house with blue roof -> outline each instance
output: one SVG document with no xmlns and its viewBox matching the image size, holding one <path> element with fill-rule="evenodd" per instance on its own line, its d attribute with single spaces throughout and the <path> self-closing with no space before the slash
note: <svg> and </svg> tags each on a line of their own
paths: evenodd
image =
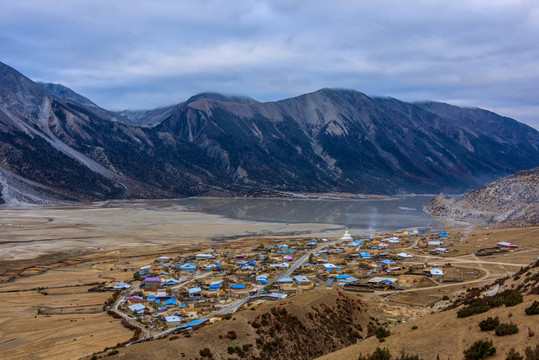
<svg viewBox="0 0 539 360">
<path fill-rule="evenodd" d="M 182 326 L 178 327 L 178 329 L 187 329 L 191 328 L 195 326 L 199 326 L 209 321 L 209 319 L 207 318 L 201 318 L 203 319 L 198 319 L 191 322 Z"/>
<path fill-rule="evenodd" d="M 180 283 L 180 281 L 173 278 L 169 279 L 165 282 L 165 285 L 170 286 L 175 285 L 179 283 Z"/>
<path fill-rule="evenodd" d="M 140 275 L 145 275 L 150 273 L 151 269 L 151 265 L 147 265 L 147 266 L 140 267 L 139 272 Z"/>
<path fill-rule="evenodd" d="M 218 280 L 220 281 L 215 281 L 211 283 L 210 283 L 209 287 L 210 291 L 214 291 L 219 290 L 222 284 L 223 280 Z"/>
<path fill-rule="evenodd" d="M 324 266 L 324 267 L 326 271 L 341 270 L 341 268 L 330 263 L 326 263 L 321 265 Z"/>
<path fill-rule="evenodd" d="M 197 268 L 196 266 L 192 264 L 187 263 L 185 264 L 181 265 L 180 264 L 179 269 L 182 270 L 190 272 L 193 272 Z"/>
<path fill-rule="evenodd" d="M 163 303 L 166 305 L 178 306 L 176 305 L 178 305 L 177 300 L 176 302 L 175 298 L 171 298 L 167 300 Z"/>
</svg>

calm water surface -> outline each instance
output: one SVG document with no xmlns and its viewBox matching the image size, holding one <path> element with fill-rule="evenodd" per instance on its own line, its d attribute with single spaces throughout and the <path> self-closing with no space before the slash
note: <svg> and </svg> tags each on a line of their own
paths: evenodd
<svg viewBox="0 0 539 360">
<path fill-rule="evenodd" d="M 293 199 L 259 199 L 227 198 L 193 198 L 174 200 L 150 201 L 146 204 L 153 208 L 171 207 L 178 206 L 193 211 L 220 215 L 231 218 L 254 221 L 288 223 L 311 223 L 336 224 L 369 231 L 406 228 L 413 227 L 428 227 L 441 225 L 422 209 L 433 196 L 411 196 L 409 197 L 400 197 L 387 200 L 335 200 L 317 199 L 313 200 Z"/>
</svg>

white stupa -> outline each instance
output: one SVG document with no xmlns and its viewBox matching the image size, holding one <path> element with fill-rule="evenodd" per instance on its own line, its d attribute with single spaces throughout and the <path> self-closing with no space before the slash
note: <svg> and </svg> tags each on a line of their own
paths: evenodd
<svg viewBox="0 0 539 360">
<path fill-rule="evenodd" d="M 348 228 L 346 228 L 346 230 L 344 234 L 341 238 L 342 241 L 346 241 L 353 240 L 353 239 L 348 230 Z"/>
</svg>

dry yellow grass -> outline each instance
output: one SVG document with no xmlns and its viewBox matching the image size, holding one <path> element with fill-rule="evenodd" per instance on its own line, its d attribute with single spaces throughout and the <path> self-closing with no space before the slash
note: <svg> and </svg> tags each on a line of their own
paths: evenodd
<svg viewBox="0 0 539 360">
<path fill-rule="evenodd" d="M 535 300 L 539 300 L 539 295 L 526 296 L 524 303 L 511 307 L 503 307 L 490 310 L 486 313 L 480 314 L 465 318 L 457 318 L 456 310 L 438 313 L 421 317 L 397 326 L 391 329 L 391 334 L 382 344 L 375 336 L 346 348 L 319 358 L 321 360 L 357 359 L 360 353 L 371 354 L 377 347 L 389 349 L 394 356 L 399 356 L 403 350 L 408 354 L 416 354 L 425 360 L 436 359 L 439 354 L 441 359 L 462 359 L 464 350 L 468 348 L 477 340 L 492 340 L 497 350 L 496 355 L 488 359 L 504 359 L 508 351 L 513 347 L 521 353 L 528 346 L 535 347 L 539 342 L 539 322 L 537 316 L 526 316 L 524 310 Z M 500 337 L 495 335 L 493 331 L 482 332 L 477 324 L 489 316 L 493 317 L 498 316 L 501 322 L 513 322 L 518 324 L 520 333 L 513 335 Z M 536 334 L 532 337 L 528 337 L 528 327 Z M 418 328 L 413 330 L 414 325 Z"/>
<path fill-rule="evenodd" d="M 76 359 L 129 339 L 133 334 L 117 321 L 99 310 L 111 293 L 88 293 L 89 284 L 107 281 L 124 281 L 131 278 L 135 269 L 147 264 L 160 255 L 173 255 L 206 247 L 215 236 L 228 237 L 231 241 L 224 243 L 210 243 L 216 247 L 239 248 L 256 245 L 294 231 L 306 233 L 322 231 L 323 225 L 298 224 L 292 225 L 245 222 L 201 214 L 151 212 L 144 209 L 93 209 L 33 209 L 20 212 L 14 210 L 0 220 L 0 230 L 3 242 L 0 246 L 0 281 L 15 278 L 10 282 L 0 284 L 0 302 L 4 311 L 0 321 L 0 359 Z M 539 228 L 499 230 L 477 229 L 470 232 L 467 243 L 463 243 L 462 253 L 501 241 L 515 242 L 521 246 L 518 252 L 492 258 L 482 258 L 482 268 L 491 275 L 483 281 L 490 283 L 494 277 L 519 270 L 512 263 L 525 264 L 538 255 Z M 452 287 L 426 290 L 422 292 L 391 295 L 383 302 L 378 295 L 364 295 L 363 299 L 372 299 L 371 312 L 383 321 L 394 323 L 399 320 L 421 317 L 430 318 L 428 305 L 437 301 L 444 295 L 462 291 L 462 285 L 457 284 Z M 201 335 L 180 341 L 187 349 L 198 349 L 213 338 L 204 337 L 217 324 L 200 330 Z M 152 349 L 165 341 L 141 345 L 133 349 Z M 48 295 L 37 292 L 38 287 L 44 288 Z M 388 344 L 398 338 L 393 336 L 388 339 Z M 446 262 L 456 262 L 451 257 Z M 306 293 L 307 298 L 314 295 Z"/>
</svg>

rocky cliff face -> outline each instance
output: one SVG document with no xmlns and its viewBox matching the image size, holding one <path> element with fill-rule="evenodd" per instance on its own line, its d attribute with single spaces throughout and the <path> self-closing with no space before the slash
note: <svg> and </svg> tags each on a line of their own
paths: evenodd
<svg viewBox="0 0 539 360">
<path fill-rule="evenodd" d="M 118 114 L 100 108 L 89 100 L 60 85 L 35 83 L 8 66 L 0 63 L 0 166 L 3 170 L 1 177 L 4 200 L 34 202 L 36 192 L 48 197 L 72 200 L 129 197 L 174 197 L 204 194 L 257 194 L 275 191 L 321 192 L 339 191 L 385 194 L 405 193 L 460 192 L 478 187 L 486 182 L 521 169 L 539 165 L 539 133 L 528 126 L 483 110 L 458 108 L 438 103 L 411 104 L 392 99 L 373 99 L 357 91 L 325 89 L 282 101 L 263 103 L 244 97 L 229 97 L 211 93 L 199 94 L 183 103 L 152 111 L 128 111 Z"/>
<path fill-rule="evenodd" d="M 528 170 L 520 171 L 512 175 L 496 180 L 477 190 L 466 194 L 459 198 L 451 198 L 440 194 L 428 203 L 427 209 L 429 213 L 438 218 L 443 222 L 460 221 L 472 223 L 499 223 L 517 226 L 530 226 L 539 225 L 539 167 Z"/>
</svg>

